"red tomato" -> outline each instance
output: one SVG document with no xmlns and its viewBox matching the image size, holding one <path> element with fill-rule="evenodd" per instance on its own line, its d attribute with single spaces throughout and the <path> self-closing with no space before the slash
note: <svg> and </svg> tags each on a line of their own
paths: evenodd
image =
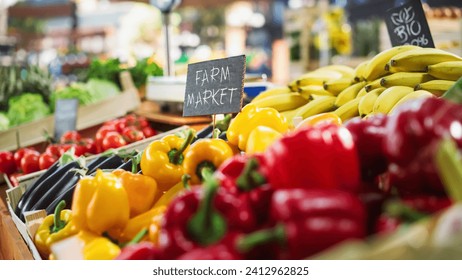
<svg viewBox="0 0 462 280">
<path fill-rule="evenodd" d="M 139 129 L 140 128 L 142 128 L 149 127 L 149 123 L 147 119 L 144 117 L 140 117 L 142 116 L 138 117 L 137 121 Z"/>
<path fill-rule="evenodd" d="M 138 116 L 131 114 L 132 115 L 128 115 L 125 117 L 127 124 L 127 126 L 134 126 L 138 128 L 139 129 L 149 126 L 149 123 L 145 117 L 139 116 Z"/>
<path fill-rule="evenodd" d="M 116 128 L 117 132 L 122 133 L 123 130 L 126 126 L 127 128 L 127 120 L 122 118 L 123 119 L 117 119 L 114 124 L 115 128 Z"/>
<path fill-rule="evenodd" d="M 100 128 L 99 128 L 95 136 L 95 140 L 97 149 L 97 153 L 103 152 L 102 151 L 102 143 L 104 139 L 109 132 L 117 132 L 115 126 L 109 125 L 104 125 Z"/>
<path fill-rule="evenodd" d="M 35 148 L 19 148 L 14 154 L 14 159 L 17 169 L 20 169 L 21 167 L 21 161 L 25 154 L 30 152 L 32 151 L 36 151 Z"/>
<path fill-rule="evenodd" d="M 142 131 L 145 137 L 146 138 L 147 138 L 157 135 L 157 131 L 152 128 L 149 126 L 142 128 Z"/>
<path fill-rule="evenodd" d="M 17 170 L 16 164 L 15 162 L 13 153 L 9 151 L 1 151 L 0 154 L 0 173 L 3 173 L 9 175 L 13 173 Z"/>
<path fill-rule="evenodd" d="M 96 142 L 91 138 L 83 138 L 79 143 L 79 145 L 84 147 L 85 149 L 85 153 L 94 154 L 98 153 L 97 152 Z"/>
<path fill-rule="evenodd" d="M 57 144 L 50 144 L 50 146 L 49 144 L 45 150 L 45 153 L 49 153 L 54 155 L 58 157 L 62 154 L 60 154 L 60 149 L 61 145 Z"/>
<path fill-rule="evenodd" d="M 118 148 L 126 145 L 127 144 L 126 142 L 120 133 L 116 132 L 108 132 L 106 136 L 103 140 L 102 143 L 102 147 L 103 151 L 113 148 Z"/>
<path fill-rule="evenodd" d="M 60 150 L 60 155 L 61 155 L 68 151 L 69 149 L 74 148 L 74 155 L 78 157 L 84 155 L 86 151 L 86 149 L 85 147 L 74 143 L 75 144 L 65 144 L 61 145 Z"/>
<path fill-rule="evenodd" d="M 44 152 L 46 153 L 42 153 L 39 158 L 39 166 L 40 170 L 48 169 L 51 166 L 58 160 L 58 157 L 55 155 L 50 153 Z"/>
<path fill-rule="evenodd" d="M 62 135 L 60 139 L 60 143 L 74 143 L 78 142 L 81 138 L 81 134 L 76 131 L 67 131 Z"/>
<path fill-rule="evenodd" d="M 14 173 L 10 175 L 9 174 L 9 178 L 8 176 L 10 182 L 13 187 L 15 187 L 19 186 L 19 182 L 18 177 L 24 175 L 23 173 L 17 172 L 18 173 Z"/>
<path fill-rule="evenodd" d="M 38 171 L 40 170 L 39 163 L 39 161 L 40 153 L 36 151 L 31 151 L 27 153 L 26 153 L 22 159 L 21 160 L 21 168 L 24 174 L 27 174 Z"/>
<path fill-rule="evenodd" d="M 124 139 L 126 142 L 131 143 L 139 141 L 145 138 L 143 133 L 135 127 L 133 126 L 128 126 L 123 130 L 122 135 Z"/>
</svg>

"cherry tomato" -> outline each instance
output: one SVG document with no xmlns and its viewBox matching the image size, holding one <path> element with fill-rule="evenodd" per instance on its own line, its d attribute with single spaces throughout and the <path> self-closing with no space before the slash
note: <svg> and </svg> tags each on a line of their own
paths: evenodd
<svg viewBox="0 0 462 280">
<path fill-rule="evenodd" d="M 48 169 L 51 166 L 58 160 L 58 157 L 55 155 L 50 153 L 44 152 L 46 153 L 42 153 L 39 158 L 39 166 L 40 170 Z"/>
<path fill-rule="evenodd" d="M 122 135 L 124 139 L 127 143 L 131 143 L 139 141 L 145 138 L 143 133 L 135 127 L 133 126 L 128 126 L 123 130 Z"/>
<path fill-rule="evenodd" d="M 45 150 L 45 153 L 49 153 L 54 155 L 58 157 L 61 155 L 60 150 L 61 145 L 59 144 L 50 144 L 50 146 L 49 144 Z"/>
<path fill-rule="evenodd" d="M 15 187 L 19 186 L 19 182 L 18 177 L 24 175 L 24 174 L 20 172 L 15 172 L 17 173 L 14 173 L 8 176 L 10 182 L 13 187 Z"/>
<path fill-rule="evenodd" d="M 127 120 L 122 118 L 123 119 L 117 119 L 114 124 L 114 125 L 116 128 L 117 132 L 122 133 L 123 130 L 126 126 L 127 128 Z"/>
<path fill-rule="evenodd" d="M 86 151 L 86 148 L 83 146 L 74 143 L 72 144 L 65 144 L 61 145 L 60 150 L 60 155 L 64 154 L 66 152 L 72 148 L 74 148 L 74 155 L 78 157 L 84 155 Z"/>
<path fill-rule="evenodd" d="M 19 148 L 14 154 L 14 159 L 17 169 L 20 169 L 21 167 L 21 161 L 25 154 L 32 151 L 36 151 L 35 148 Z"/>
<path fill-rule="evenodd" d="M 103 139 L 102 144 L 102 148 L 104 151 L 113 148 L 118 148 L 126 145 L 127 144 L 126 142 L 120 133 L 116 132 L 108 132 L 105 138 Z"/>
<path fill-rule="evenodd" d="M 96 134 L 95 139 L 97 149 L 97 153 L 99 153 L 103 151 L 102 144 L 103 141 L 106 136 L 109 132 L 117 132 L 115 126 L 109 125 L 104 125 L 100 128 L 99 128 Z"/>
<path fill-rule="evenodd" d="M 14 159 L 14 155 L 12 152 L 8 151 L 1 151 L 0 154 L 0 173 L 3 173 L 9 175 L 13 173 L 17 170 L 16 164 Z"/>
<path fill-rule="evenodd" d="M 145 137 L 146 138 L 147 138 L 157 135 L 157 131 L 152 128 L 149 126 L 142 128 L 142 131 Z"/>
<path fill-rule="evenodd" d="M 132 115 L 128 115 L 125 117 L 127 124 L 127 126 L 134 126 L 138 128 L 139 129 L 149 126 L 149 123 L 145 117 L 139 116 L 138 116 L 131 114 Z"/>
<path fill-rule="evenodd" d="M 62 135 L 60 139 L 60 143 L 74 143 L 78 142 L 81 138 L 81 134 L 76 131 L 67 131 Z"/>
<path fill-rule="evenodd" d="M 37 151 L 31 151 L 27 153 L 26 153 L 22 159 L 21 160 L 21 168 L 24 174 L 27 174 L 41 170 L 40 169 L 39 165 L 39 161 L 40 153 Z"/>
<path fill-rule="evenodd" d="M 149 123 L 147 119 L 144 117 L 140 117 L 142 116 L 138 117 L 137 122 L 138 125 L 136 125 L 140 128 L 142 128 L 149 127 Z"/>
</svg>

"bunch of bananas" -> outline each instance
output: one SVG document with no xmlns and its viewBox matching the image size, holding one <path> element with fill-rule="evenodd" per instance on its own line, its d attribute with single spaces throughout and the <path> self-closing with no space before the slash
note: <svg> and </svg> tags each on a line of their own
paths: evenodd
<svg viewBox="0 0 462 280">
<path fill-rule="evenodd" d="M 434 48 L 423 48 L 416 46 L 406 45 L 391 48 L 382 52 L 353 68 L 342 65 L 334 65 L 326 66 L 305 74 L 290 82 L 288 86 L 271 88 L 260 94 L 251 101 L 258 107 L 269 107 L 274 108 L 280 112 L 291 122 L 324 113 L 333 112 L 345 121 L 357 116 L 365 117 L 378 113 L 389 114 L 398 106 L 407 100 L 417 98 L 439 97 L 451 87 L 462 74 L 462 58 L 454 54 Z"/>
</svg>

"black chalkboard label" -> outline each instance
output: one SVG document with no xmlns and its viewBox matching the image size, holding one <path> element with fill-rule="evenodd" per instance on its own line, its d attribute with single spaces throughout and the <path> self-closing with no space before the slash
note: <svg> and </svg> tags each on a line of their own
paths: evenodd
<svg viewBox="0 0 462 280">
<path fill-rule="evenodd" d="M 414 45 L 424 47 L 430 47 L 434 48 L 434 44 L 425 14 L 420 0 L 410 0 L 398 7 L 392 8 L 386 11 L 385 20 L 392 46 L 407 45 Z"/>
<path fill-rule="evenodd" d="M 240 112 L 242 105 L 244 80 L 245 72 L 245 55 L 241 55 L 232 57 L 201 62 L 188 65 L 187 77 L 185 95 L 183 109 L 183 116 L 193 116 L 232 113 Z"/>
<path fill-rule="evenodd" d="M 78 108 L 79 102 L 77 99 L 58 99 L 56 102 L 54 117 L 54 135 L 55 139 L 59 139 L 65 132 L 74 130 L 76 129 L 77 115 Z"/>
</svg>

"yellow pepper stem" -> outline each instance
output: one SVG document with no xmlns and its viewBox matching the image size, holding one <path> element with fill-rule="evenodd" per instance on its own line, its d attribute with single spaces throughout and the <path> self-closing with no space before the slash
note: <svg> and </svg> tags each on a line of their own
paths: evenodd
<svg viewBox="0 0 462 280">
<path fill-rule="evenodd" d="M 266 179 L 257 171 L 257 169 L 259 165 L 258 160 L 255 158 L 250 158 L 245 165 L 244 169 L 241 175 L 237 178 L 236 183 L 239 189 L 246 191 L 249 191 L 256 187 L 260 186 L 266 183 Z"/>
<path fill-rule="evenodd" d="M 66 226 L 66 222 L 62 220 L 61 219 L 61 214 L 62 210 L 66 207 L 66 202 L 63 200 L 61 200 L 56 207 L 54 213 L 54 224 L 50 231 L 52 232 L 50 233 L 55 233 L 61 230 Z"/>
<path fill-rule="evenodd" d="M 213 202 L 215 195 L 219 187 L 218 180 L 212 179 L 204 182 L 204 189 L 205 193 L 203 199 L 200 203 L 198 210 L 188 222 L 188 232 L 195 241 L 203 245 L 207 245 L 215 243 L 223 237 L 227 230 L 226 220 L 224 218 L 219 212 L 214 209 Z"/>
<path fill-rule="evenodd" d="M 193 140 L 194 138 L 193 130 L 189 129 L 186 137 L 180 148 L 178 150 L 176 149 L 172 149 L 172 150 L 168 152 L 169 159 L 171 163 L 176 164 L 181 164 L 183 160 L 183 153 L 188 147 Z"/>
<path fill-rule="evenodd" d="M 184 188 L 186 189 L 190 189 L 189 181 L 191 178 L 192 177 L 188 174 L 184 174 L 181 178 L 183 185 Z"/>
</svg>

